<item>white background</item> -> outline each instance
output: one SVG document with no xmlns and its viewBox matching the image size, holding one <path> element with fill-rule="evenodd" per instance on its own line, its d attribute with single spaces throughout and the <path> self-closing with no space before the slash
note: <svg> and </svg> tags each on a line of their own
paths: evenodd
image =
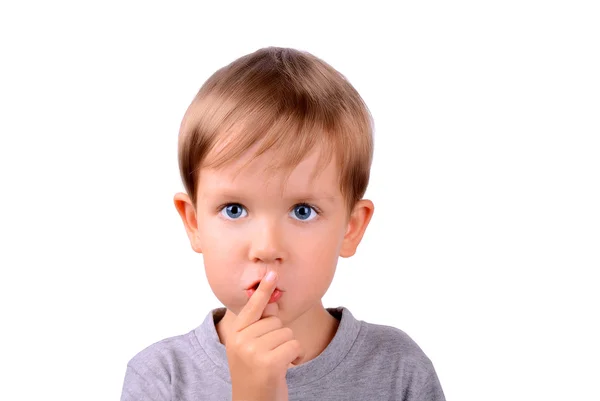
<svg viewBox="0 0 600 401">
<path fill-rule="evenodd" d="M 375 215 L 356 256 L 339 262 L 336 278 L 323 301 L 327 307 L 345 305 L 361 320 L 398 327 L 408 333 L 433 361 L 448 400 L 600 400 L 599 292 L 600 242 L 600 14 L 595 1 L 430 1 L 393 3 L 303 2 L 222 2 L 223 6 L 194 3 L 114 2 L 4 2 L 0 7 L 0 207 L 1 400 L 118 400 L 127 363 L 138 351 L 159 340 L 191 331 L 218 302 L 206 282 L 200 255 L 193 253 L 171 198 L 182 189 L 177 166 L 177 133 L 182 116 L 199 87 L 215 70 L 245 54 L 270 45 L 296 47 L 321 57 L 347 76 L 367 102 L 376 122 L 375 159 L 367 197 L 376 204 Z"/>
</svg>

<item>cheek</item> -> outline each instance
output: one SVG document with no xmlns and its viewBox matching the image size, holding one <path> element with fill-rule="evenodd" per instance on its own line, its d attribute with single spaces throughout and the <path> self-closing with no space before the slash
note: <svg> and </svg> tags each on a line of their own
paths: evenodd
<svg viewBox="0 0 600 401">
<path fill-rule="evenodd" d="M 233 250 L 239 249 L 239 239 L 235 237 L 239 234 L 239 229 L 237 233 L 222 222 L 219 222 L 217 218 L 212 217 L 204 220 L 204 223 L 198 227 L 203 254 L 204 254 L 212 258 L 225 258 L 229 255 L 234 255 Z"/>
<path fill-rule="evenodd" d="M 235 260 L 228 258 L 222 254 L 210 253 L 203 256 L 205 274 L 210 287 L 215 296 L 225 305 L 227 306 L 236 301 L 236 290 L 238 290 L 236 283 L 240 281 L 241 270 L 237 269 Z"/>
<path fill-rule="evenodd" d="M 324 266 L 331 265 L 337 258 L 339 252 L 337 239 L 330 236 L 328 237 L 324 237 L 311 241 L 310 247 L 304 252 L 304 257 L 310 259 L 314 264 Z"/>
<path fill-rule="evenodd" d="M 296 236 L 297 240 L 290 243 L 294 250 L 293 255 L 293 266 L 303 266 L 303 268 L 296 270 L 295 278 L 298 282 L 309 283 L 313 280 L 320 282 L 332 279 L 338 261 L 341 244 L 341 238 L 338 232 L 331 231 L 317 235 L 313 234 L 304 236 Z"/>
<path fill-rule="evenodd" d="M 338 227 L 334 225 L 324 225 L 321 227 L 316 228 L 318 229 L 308 230 L 302 234 L 302 240 L 297 242 L 296 249 L 305 248 L 307 254 L 315 258 L 332 261 L 330 260 L 338 255 L 341 242 L 343 238 Z"/>
<path fill-rule="evenodd" d="M 235 274 L 239 274 L 239 270 L 235 268 L 239 265 L 239 256 L 235 250 L 239 250 L 239 244 L 216 226 L 212 226 L 205 225 L 200 231 L 200 237 L 202 249 L 203 262 L 207 279 L 211 287 L 217 295 L 221 292 L 227 291 L 236 278 Z"/>
</svg>

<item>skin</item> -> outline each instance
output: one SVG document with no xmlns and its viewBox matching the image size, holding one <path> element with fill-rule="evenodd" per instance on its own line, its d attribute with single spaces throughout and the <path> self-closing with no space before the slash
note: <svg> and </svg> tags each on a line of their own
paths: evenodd
<svg viewBox="0 0 600 401">
<path fill-rule="evenodd" d="M 272 314 L 265 313 L 269 300 L 277 285 L 277 274 L 271 270 L 268 275 L 263 278 L 257 290 L 251 297 L 233 323 L 232 330 L 228 336 L 227 357 L 230 370 L 232 386 L 232 400 L 257 401 L 285 401 L 289 399 L 286 377 L 289 361 L 302 359 L 304 355 L 302 347 L 291 329 L 284 327 L 278 316 L 278 308 L 276 302 L 271 309 Z"/>
<path fill-rule="evenodd" d="M 181 217 L 193 250 L 203 255 L 206 275 L 214 294 L 227 309 L 225 315 L 216 327 L 221 342 L 226 346 L 236 324 L 236 320 L 248 303 L 249 297 L 245 290 L 245 284 L 261 280 L 271 269 L 277 272 L 277 287 L 283 290 L 283 296 L 276 302 L 265 306 L 261 317 L 277 316 L 284 327 L 290 328 L 302 349 L 301 356 L 295 363 L 304 363 L 318 356 L 327 346 L 335 334 L 339 322 L 327 312 L 321 300 L 332 282 L 339 257 L 349 257 L 354 255 L 373 214 L 374 204 L 365 198 L 357 203 L 348 219 L 339 185 L 335 157 L 322 172 L 313 178 L 320 151 L 318 147 L 293 170 L 285 184 L 285 174 L 265 172 L 267 166 L 277 156 L 270 152 L 263 154 L 235 176 L 236 171 L 254 153 L 252 148 L 240 159 L 219 170 L 202 168 L 197 190 L 198 200 L 195 208 L 186 193 L 177 193 L 174 198 L 175 207 Z M 297 206 L 304 201 L 311 207 Z"/>
</svg>

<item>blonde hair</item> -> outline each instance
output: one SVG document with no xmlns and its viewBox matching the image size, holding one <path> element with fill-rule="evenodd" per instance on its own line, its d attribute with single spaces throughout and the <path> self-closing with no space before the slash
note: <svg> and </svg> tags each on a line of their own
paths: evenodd
<svg viewBox="0 0 600 401">
<path fill-rule="evenodd" d="M 373 119 L 362 98 L 345 77 L 327 63 L 307 52 L 289 48 L 267 47 L 244 56 L 215 72 L 202 86 L 185 113 L 180 129 L 178 148 L 179 167 L 182 181 L 195 208 L 200 167 L 218 169 L 239 157 L 253 145 L 258 145 L 257 152 L 248 163 L 268 150 L 273 149 L 281 156 L 278 164 L 271 167 L 291 172 L 317 145 L 323 146 L 317 170 L 322 170 L 334 156 L 338 166 L 340 187 L 349 216 L 356 203 L 363 197 L 368 184 L 373 154 Z"/>
</svg>

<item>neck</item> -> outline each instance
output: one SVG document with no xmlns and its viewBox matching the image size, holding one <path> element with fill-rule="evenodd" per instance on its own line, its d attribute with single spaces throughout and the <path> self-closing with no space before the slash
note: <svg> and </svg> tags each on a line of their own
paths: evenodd
<svg viewBox="0 0 600 401">
<path fill-rule="evenodd" d="M 323 306 L 321 302 L 293 320 L 289 322 L 284 322 L 284 326 L 292 329 L 295 339 L 299 341 L 305 352 L 304 358 L 298 364 L 303 364 L 315 358 L 322 353 L 329 344 L 337 332 L 339 321 L 330 314 Z M 216 325 L 217 334 L 221 343 L 226 346 L 228 337 L 233 321 L 237 316 L 228 309 L 223 317 Z M 291 368 L 298 365 L 290 365 Z"/>
</svg>

